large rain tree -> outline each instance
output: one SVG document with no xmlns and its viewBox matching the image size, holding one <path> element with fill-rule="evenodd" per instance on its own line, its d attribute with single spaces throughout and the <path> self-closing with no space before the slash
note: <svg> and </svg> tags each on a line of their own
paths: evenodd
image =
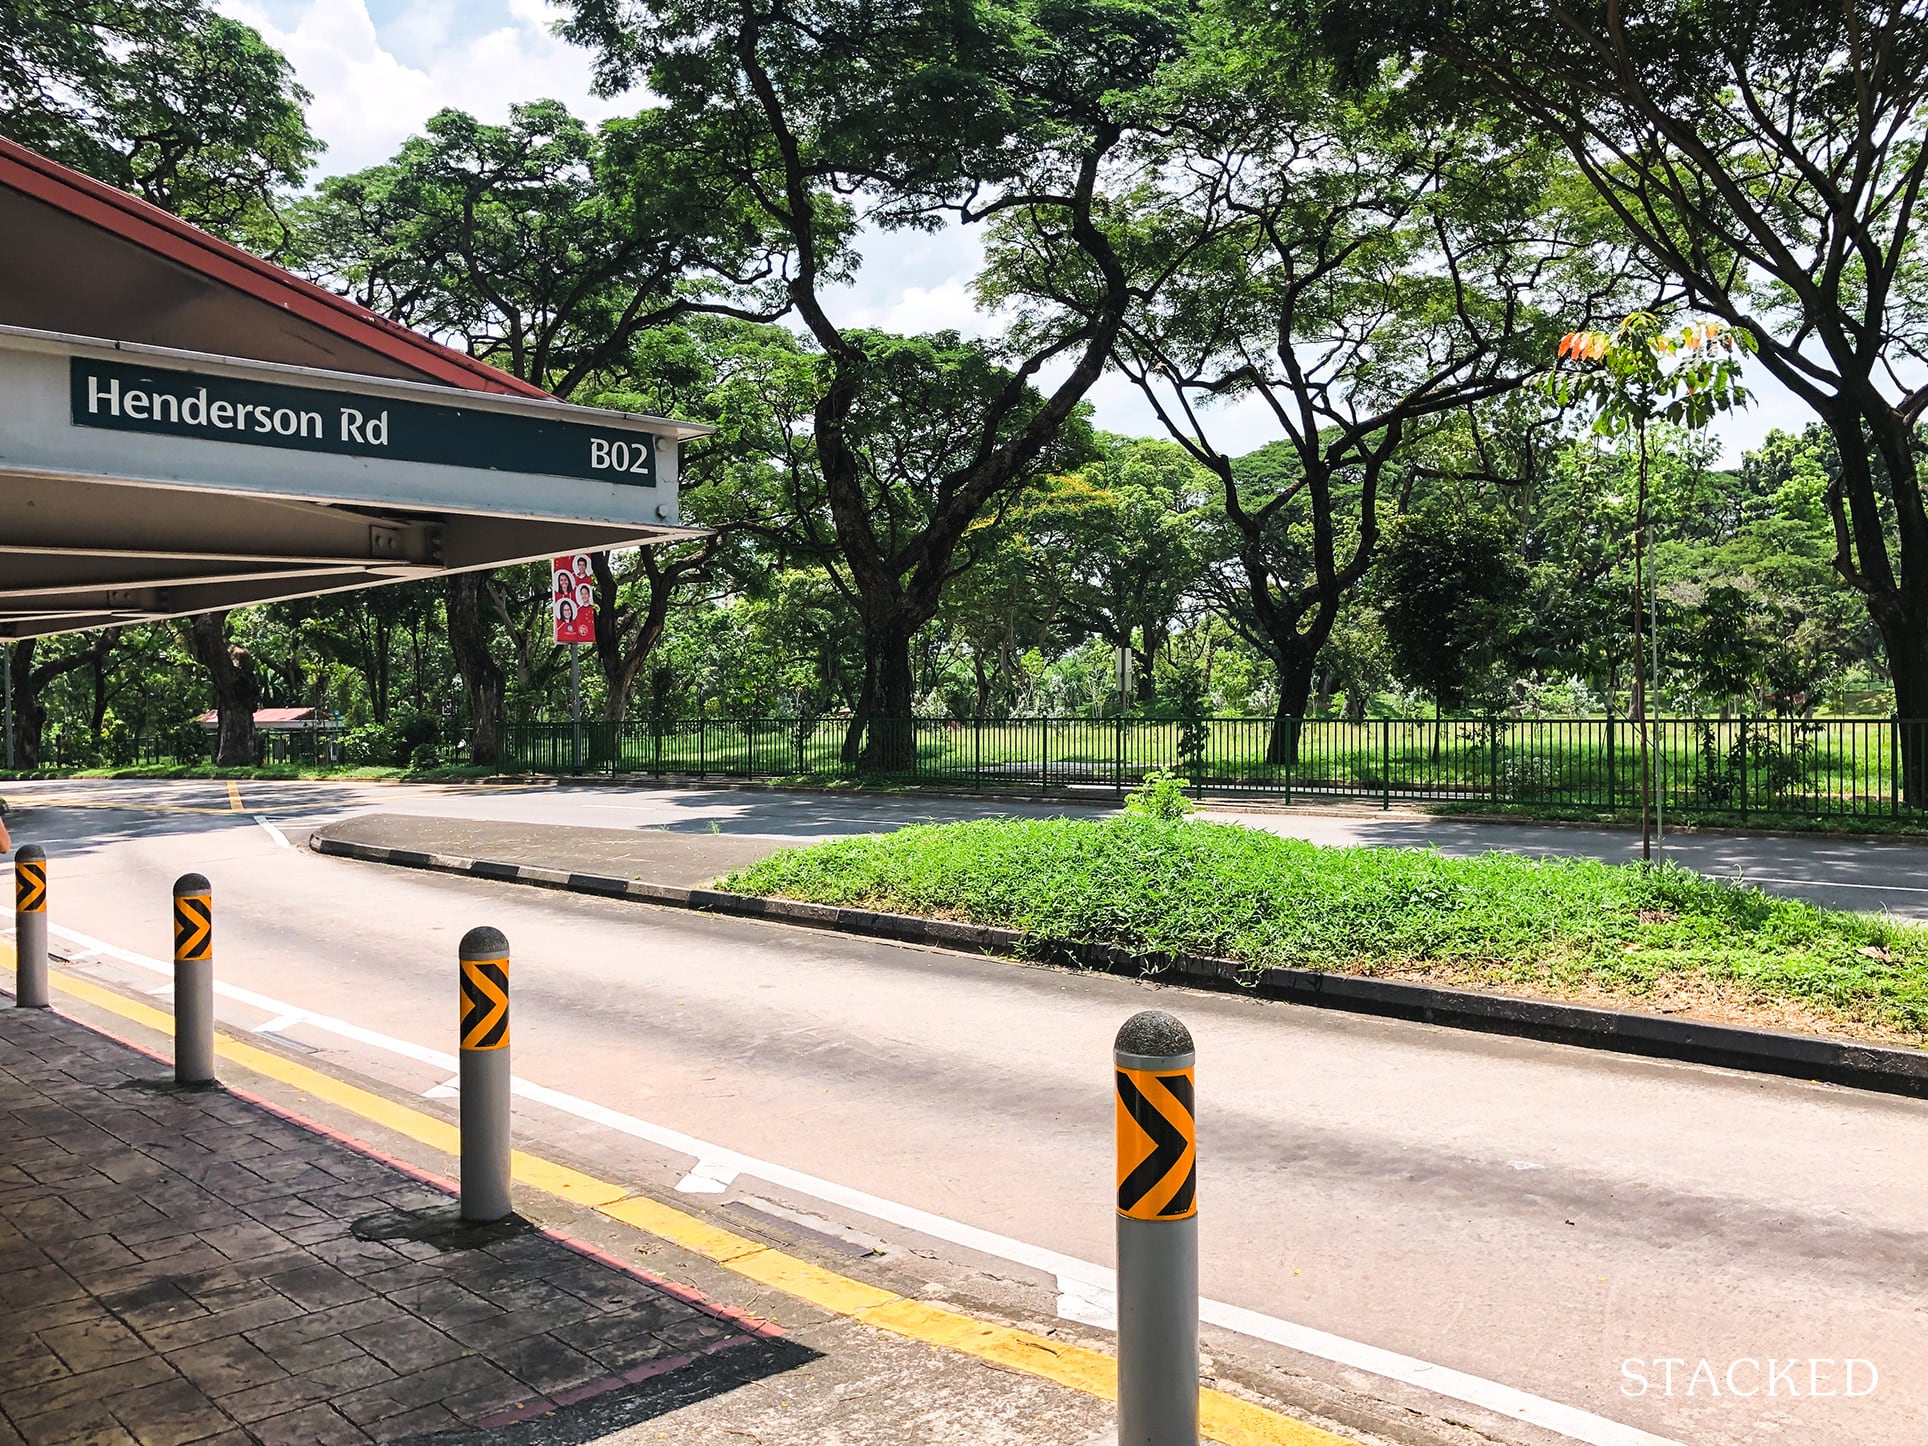
<svg viewBox="0 0 1928 1446">
<path fill-rule="evenodd" d="M 1120 334 L 1116 358 L 1177 443 L 1217 480 L 1223 506 L 1226 615 L 1277 671 L 1278 697 L 1267 762 L 1292 763 L 1319 659 L 1348 597 L 1368 574 L 1389 518 L 1403 512 L 1430 471 L 1507 480 L 1519 471 L 1518 447 L 1483 423 L 1552 350 L 1547 302 L 1572 279 L 1577 227 L 1549 204 L 1550 172 L 1539 152 L 1476 123 L 1435 114 L 1392 87 L 1335 97 L 1329 72 L 1279 31 L 1262 37 L 1223 17 L 1207 18 L 1188 64 L 1172 77 L 1164 183 L 1135 197 L 1135 228 L 1167 272 L 1156 291 L 1135 299 Z M 1011 293 L 1066 306 L 1082 281 L 1030 235 L 1009 227 L 1000 261 L 1002 283 Z M 1256 484 L 1233 463 L 1231 403 L 1256 414 L 1284 445 Z M 1584 289 L 1559 309 L 1589 311 Z"/>
<path fill-rule="evenodd" d="M 1186 0 L 918 0 L 891 6 L 856 0 L 570 0 L 566 33 L 598 50 L 600 81 L 614 91 L 643 79 L 663 100 L 678 149 L 708 166 L 718 187 L 746 197 L 789 237 L 796 257 L 788 291 L 797 317 L 822 355 L 821 386 L 812 416 L 813 445 L 843 570 L 856 593 L 864 640 L 864 680 L 856 717 L 864 768 L 904 769 L 914 756 L 912 637 L 935 617 L 960 544 L 987 507 L 1028 479 L 1102 372 L 1134 292 L 1127 264 L 1107 230 L 1112 190 L 1125 182 L 1134 135 L 1129 106 L 1183 41 Z M 912 528 L 873 511 L 876 487 L 854 428 L 876 358 L 837 292 L 848 276 L 851 229 L 858 221 L 883 230 L 975 226 L 1018 213 L 1060 239 L 1072 264 L 1089 273 L 1097 300 L 1071 324 L 1010 351 L 1007 380 L 968 419 L 972 432 L 919 487 L 927 502 Z"/>
<path fill-rule="evenodd" d="M 443 111 L 388 163 L 326 181 L 299 212 L 301 259 L 310 272 L 391 318 L 445 340 L 564 399 L 592 393 L 609 402 L 630 396 L 636 348 L 651 331 L 702 314 L 767 318 L 785 306 L 783 239 L 761 217 L 675 161 L 664 145 L 663 117 L 654 111 L 593 130 L 553 100 L 513 107 L 506 125 L 486 124 L 460 111 Z M 624 700 L 639 666 L 638 646 L 655 642 L 656 589 L 674 590 L 701 575 L 714 546 L 698 541 L 668 558 L 630 554 L 619 567 L 604 559 L 597 569 L 598 606 L 607 626 L 596 653 L 610 696 Z M 486 573 L 467 573 L 447 579 L 449 640 L 468 695 L 473 762 L 495 762 L 508 679 L 490 647 L 495 610 Z"/>
<path fill-rule="evenodd" d="M 283 235 L 275 212 L 284 193 L 301 183 L 321 146 L 309 130 L 302 109 L 310 95 L 295 83 L 289 64 L 250 27 L 215 13 L 205 0 L 11 0 L 0 8 L 0 133 L 218 233 L 272 253 Z"/>
<path fill-rule="evenodd" d="M 1636 6 L 1599 0 L 1553 6 L 1518 0 L 1353 0 L 1327 7 L 1327 39 L 1375 83 L 1383 66 L 1416 59 L 1414 82 L 1446 109 L 1499 102 L 1564 147 L 1630 238 L 1684 287 L 1689 304 L 1753 335 L 1760 365 L 1812 410 L 1835 437 L 1841 464 L 1827 495 L 1836 538 L 1835 570 L 1862 594 L 1884 642 L 1899 717 L 1928 720 L 1928 508 L 1923 501 L 1919 428 L 1928 406 L 1928 300 L 1915 221 L 1928 168 L 1928 14 L 1917 0 L 1662 0 Z M 1907 801 L 1928 804 L 1928 728 L 1913 728 L 1903 759 Z"/>
<path fill-rule="evenodd" d="M 853 329 L 848 335 L 865 359 L 862 383 L 842 420 L 840 436 L 855 467 L 867 529 L 890 552 L 933 530 L 951 499 L 947 483 L 981 454 L 985 413 L 1004 404 L 1015 378 L 990 345 L 948 332 L 916 337 Z M 719 516 L 754 537 L 764 559 L 818 565 L 832 586 L 861 617 L 866 595 L 858 572 L 850 563 L 817 428 L 822 358 L 797 346 L 781 350 L 765 345 L 753 371 L 767 415 L 760 466 L 731 492 Z M 1076 408 L 1010 485 L 995 493 L 974 525 L 930 564 L 932 592 L 955 604 L 945 589 L 968 588 L 978 568 L 995 568 L 1002 530 L 994 525 L 1009 509 L 1022 507 L 1049 475 L 1083 463 L 1096 451 L 1083 408 Z M 881 739 L 865 756 L 863 734 L 874 713 L 855 709 L 843 746 L 844 762 L 890 768 Z M 1047 402 L 1035 388 L 1021 388 L 1000 435 L 1008 440 L 1020 434 Z M 909 713 L 885 715 L 884 722 L 908 722 Z M 753 438 L 739 441 L 747 465 Z M 756 408 L 745 406 L 740 416 L 755 419 Z"/>
</svg>

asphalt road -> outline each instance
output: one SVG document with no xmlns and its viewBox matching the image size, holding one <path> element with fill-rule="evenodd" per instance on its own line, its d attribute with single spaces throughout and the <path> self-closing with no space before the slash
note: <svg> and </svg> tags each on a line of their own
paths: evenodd
<svg viewBox="0 0 1928 1446">
<path fill-rule="evenodd" d="M 1150 1004 L 1180 1012 L 1198 1037 L 1203 1290 L 1213 1301 L 1474 1376 L 1681 1443 L 1915 1443 L 1928 1413 L 1928 1340 L 1922 1306 L 1928 1228 L 1928 1105 L 1837 1089 L 1028 968 L 950 954 L 318 858 L 280 843 L 258 815 L 295 845 L 313 822 L 362 809 L 740 833 L 789 841 L 996 809 L 978 805 L 705 791 L 475 790 L 244 784 L 239 812 L 223 784 L 6 786 L 14 805 L 65 800 L 18 816 L 16 834 L 48 843 L 55 924 L 154 959 L 167 955 L 169 882 L 190 867 L 216 882 L 219 977 L 263 996 L 411 1044 L 417 1057 L 302 1020 L 275 1026 L 290 1046 L 403 1093 L 434 1097 L 448 1076 L 421 1052 L 452 1050 L 454 941 L 474 923 L 495 923 L 514 941 L 517 1076 L 566 1095 L 518 1102 L 518 1129 L 560 1150 L 614 1163 L 647 1187 L 669 1190 L 709 1172 L 713 1201 L 763 1201 L 929 1260 L 934 1280 L 999 1282 L 1022 1312 L 1103 1316 L 1104 1301 L 949 1224 L 1101 1266 L 1111 1262 L 1109 1039 L 1125 1015 Z M 1925 916 L 1915 846 L 1698 837 L 1675 854 L 1711 871 L 1792 880 L 1773 887 Z M 1249 821 L 1320 839 L 1626 855 L 1623 834 L 1269 814 Z M 1392 1383 L 1320 1354 L 1213 1330 L 1213 1353 L 1278 1362 L 1334 1390 L 1366 1391 L 1521 1442 L 1563 1439 L 1483 1410 Z M 580 1101 L 707 1142 L 717 1159 L 585 1116 Z M 155 988 L 154 975 L 84 949 L 79 965 L 125 987 Z M 927 1232 L 880 1216 L 852 1192 L 941 1218 Z M 268 1007 L 225 999 L 221 1014 L 236 1029 L 273 1023 Z M 1568 1439 L 1635 1441 L 1572 1415 L 1555 1421 Z"/>
</svg>

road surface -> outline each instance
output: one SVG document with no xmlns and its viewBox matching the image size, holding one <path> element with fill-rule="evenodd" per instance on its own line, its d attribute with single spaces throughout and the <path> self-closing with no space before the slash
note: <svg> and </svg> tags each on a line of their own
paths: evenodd
<svg viewBox="0 0 1928 1446">
<path fill-rule="evenodd" d="M 445 1091 L 454 1024 L 454 942 L 474 923 L 496 924 L 514 941 L 516 1074 L 536 1088 L 517 1103 L 523 1137 L 620 1170 L 646 1188 L 783 1210 L 897 1254 L 922 1251 L 934 1278 L 970 1297 L 1006 1292 L 1013 1312 L 1103 1320 L 1103 1281 L 1056 1275 L 1049 1262 L 1111 1263 L 1109 1040 L 1124 1016 L 1151 1005 L 1181 1013 L 1199 1040 L 1201 1234 L 1212 1353 L 1282 1365 L 1323 1390 L 1370 1393 L 1516 1442 L 1619 1441 L 1606 1422 L 1682 1443 L 1915 1443 L 1928 1410 L 1923 1257 L 1928 1251 L 1928 1103 L 1025 967 L 953 954 L 320 858 L 297 846 L 322 819 L 372 809 L 813 838 L 993 806 L 728 792 L 240 785 L 239 808 L 224 784 L 6 786 L 15 807 L 62 798 L 15 820 L 50 849 L 54 922 L 78 966 L 122 987 L 152 989 L 162 981 L 127 957 L 166 957 L 169 883 L 190 868 L 216 882 L 219 977 L 267 1002 L 222 1001 L 227 1026 L 269 1031 L 314 1062 L 432 1102 Z M 1679 849 L 1710 870 L 1786 879 L 1775 887 L 1926 916 L 1912 846 L 1705 837 Z M 1624 834 L 1268 814 L 1249 821 L 1331 842 L 1368 840 L 1625 855 Z M 1548 1430 L 1508 1417 L 1502 1387 L 1559 1405 Z M 1456 1370 L 1487 1384 L 1452 1402 L 1419 1388 Z M 1385 1377 L 1356 1346 L 1399 1353 Z M 671 1130 L 711 1151 L 666 1148 Z M 305 1015 L 358 1025 L 353 1039 Z"/>
</svg>

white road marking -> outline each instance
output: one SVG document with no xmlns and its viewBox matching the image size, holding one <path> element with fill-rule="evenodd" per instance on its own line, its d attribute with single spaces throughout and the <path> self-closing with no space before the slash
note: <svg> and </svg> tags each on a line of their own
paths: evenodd
<svg viewBox="0 0 1928 1446">
<path fill-rule="evenodd" d="M 1894 892 L 1928 893 L 1928 887 L 1888 884 L 1780 878 L 1756 875 L 1738 875 L 1734 876 L 1737 881 L 1751 884 L 1764 883 L 1818 889 L 1858 889 Z"/>
<path fill-rule="evenodd" d="M 280 848 L 292 848 L 291 843 L 282 831 L 275 826 L 268 818 L 262 815 L 257 814 L 252 817 L 271 837 Z"/>
<path fill-rule="evenodd" d="M 738 1171 L 728 1163 L 712 1159 L 702 1160 L 674 1186 L 679 1192 L 690 1193 L 720 1194 L 724 1192 L 737 1177 Z"/>
<path fill-rule="evenodd" d="M 1117 1330 L 1118 1310 L 1115 1292 L 1094 1288 L 1090 1282 L 1067 1276 L 1058 1276 L 1057 1281 L 1058 1294 L 1057 1313 L 1061 1318 L 1075 1321 L 1113 1332 Z"/>
<path fill-rule="evenodd" d="M 300 1011 L 281 1014 L 255 1027 L 254 1032 L 262 1034 L 278 1034 L 302 1022 L 305 1017 Z"/>
<path fill-rule="evenodd" d="M 1065 1317 L 1115 1329 L 1116 1273 L 1112 1269 L 734 1151 L 687 1134 L 517 1077 L 512 1079 L 512 1094 L 692 1158 L 699 1162 L 683 1179 L 745 1176 L 1053 1277 Z M 1499 1383 L 1226 1303 L 1201 1298 L 1200 1320 L 1244 1335 L 1419 1388 L 1546 1429 L 1587 1446 L 1684 1446 L 1679 1442 Z M 453 1056 L 217 981 L 215 994 L 269 1013 L 454 1074 L 458 1061 Z M 152 972 L 172 974 L 162 962 L 53 924 L 49 931 L 70 942 Z"/>
</svg>

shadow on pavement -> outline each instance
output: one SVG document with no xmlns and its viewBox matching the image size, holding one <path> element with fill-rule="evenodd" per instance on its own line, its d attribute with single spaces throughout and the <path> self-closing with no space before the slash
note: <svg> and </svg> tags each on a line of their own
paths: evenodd
<svg viewBox="0 0 1928 1446">
<path fill-rule="evenodd" d="M 421 1437 L 579 1443 L 820 1358 L 768 1324 L 530 1228 L 460 1242 L 403 1235 L 374 1238 L 356 1222 L 400 1213 L 454 1215 L 453 1196 L 395 1166 L 220 1088 L 183 1091 L 157 1079 L 154 1061 L 53 1011 L 0 1008 L 0 1302 L 10 1329 L 0 1368 L 0 1440 L 231 1440 L 360 1442 Z"/>
</svg>

